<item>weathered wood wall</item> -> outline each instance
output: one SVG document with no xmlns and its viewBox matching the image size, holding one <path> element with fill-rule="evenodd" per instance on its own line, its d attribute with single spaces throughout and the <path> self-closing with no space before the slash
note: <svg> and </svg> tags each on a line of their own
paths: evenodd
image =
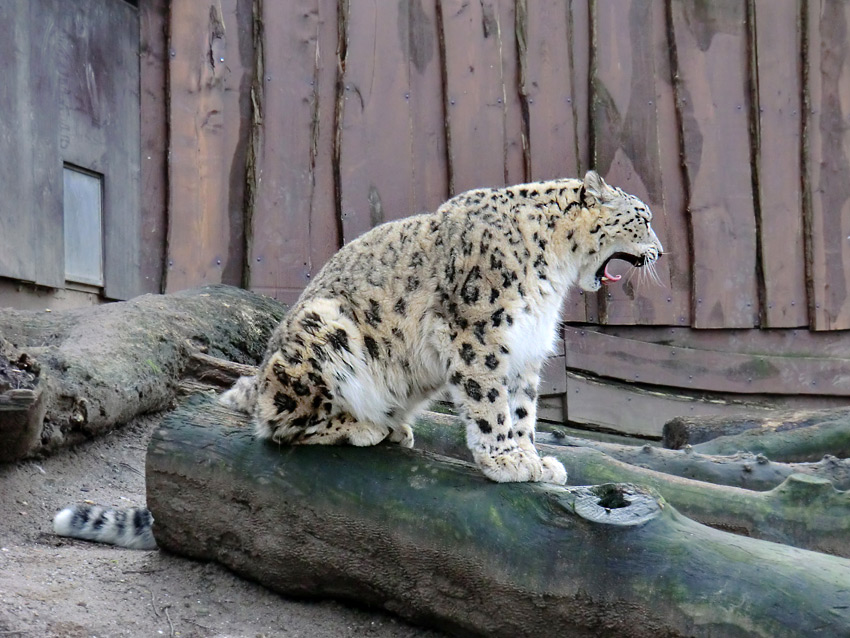
<svg viewBox="0 0 850 638">
<path fill-rule="evenodd" d="M 159 282 L 150 287 L 141 275 L 143 234 L 140 230 L 140 176 L 139 16 L 129 3 L 82 0 L 71 4 L 57 0 L 12 0 L 0 3 L 0 52 L 4 59 L 0 75 L 0 278 L 52 288 L 65 288 L 66 280 L 63 175 L 65 164 L 99 177 L 101 185 L 102 232 L 84 236 L 101 251 L 104 276 L 103 295 L 116 300 L 159 288 Z"/>
<path fill-rule="evenodd" d="M 760 398 L 777 394 L 846 396 L 846 352 L 835 354 L 818 333 L 850 329 L 850 81 L 850 4 L 836 0 L 722 0 L 480 0 L 296 0 L 280 3 L 263 0 L 141 0 L 143 143 L 146 155 L 143 202 L 156 202 L 143 217 L 150 225 L 149 246 L 166 239 L 162 287 L 168 291 L 206 282 L 238 283 L 291 302 L 337 247 L 379 223 L 433 208 L 450 195 L 469 188 L 581 174 L 590 167 L 649 202 L 667 254 L 659 263 L 660 287 L 635 277 L 595 295 L 573 294 L 566 307 L 566 320 L 585 326 L 585 340 L 570 332 L 565 353 L 571 416 L 585 414 L 601 397 L 587 390 L 596 375 L 625 382 Z M 792 362 L 781 350 L 790 343 L 774 336 L 793 330 L 805 343 L 806 362 Z M 668 328 L 711 335 L 674 348 L 664 341 Z M 767 339 L 779 349 L 727 354 Z M 166 216 L 155 214 L 164 200 Z"/>
<path fill-rule="evenodd" d="M 664 288 L 633 281 L 588 299 L 575 295 L 567 319 L 592 323 L 690 326 L 696 328 L 808 327 L 815 330 L 850 329 L 850 301 L 845 280 L 850 269 L 850 165 L 845 148 L 848 135 L 848 46 L 845 40 L 850 10 L 838 0 L 726 0 L 722 2 L 622 0 L 492 0 L 470 3 L 459 0 L 301 0 L 285 3 L 239 0 L 201 2 L 149 0 L 141 2 L 144 150 L 159 154 L 145 163 L 145 203 L 165 201 L 168 210 L 165 290 L 211 281 L 240 283 L 292 300 L 335 249 L 378 223 L 433 208 L 451 194 L 473 187 L 580 174 L 591 167 L 650 202 L 668 254 L 660 264 Z M 148 245 L 160 242 L 161 231 L 152 230 Z"/>
</svg>

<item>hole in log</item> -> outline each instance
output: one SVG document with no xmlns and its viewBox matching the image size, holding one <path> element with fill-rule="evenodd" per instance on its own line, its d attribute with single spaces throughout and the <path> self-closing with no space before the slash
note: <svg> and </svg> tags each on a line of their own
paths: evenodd
<svg viewBox="0 0 850 638">
<path fill-rule="evenodd" d="M 628 507 L 631 503 L 631 501 L 627 500 L 621 490 L 616 488 L 615 487 L 601 496 L 598 501 L 598 505 L 606 509 L 616 509 Z"/>
<path fill-rule="evenodd" d="M 643 524 L 661 514 L 661 507 L 655 496 L 645 489 L 628 484 L 605 484 L 603 485 L 568 488 L 574 495 L 573 511 L 581 517 L 591 522 L 625 527 Z"/>
</svg>

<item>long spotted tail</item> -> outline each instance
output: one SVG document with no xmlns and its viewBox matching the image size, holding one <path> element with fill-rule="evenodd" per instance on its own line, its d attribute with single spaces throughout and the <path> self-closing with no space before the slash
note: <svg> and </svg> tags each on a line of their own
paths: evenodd
<svg viewBox="0 0 850 638">
<path fill-rule="evenodd" d="M 156 549 L 157 545 L 152 532 L 153 518 L 149 510 L 139 507 L 109 508 L 93 505 L 81 504 L 67 506 L 56 514 L 53 521 L 54 531 L 58 535 L 111 544 L 132 549 Z"/>
</svg>

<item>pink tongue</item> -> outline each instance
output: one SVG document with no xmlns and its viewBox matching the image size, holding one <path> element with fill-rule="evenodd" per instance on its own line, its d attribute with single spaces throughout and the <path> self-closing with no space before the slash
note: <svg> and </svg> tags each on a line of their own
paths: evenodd
<svg viewBox="0 0 850 638">
<path fill-rule="evenodd" d="M 603 273 L 602 282 L 606 283 L 619 281 L 621 279 L 621 275 L 616 275 L 609 273 L 608 268 L 608 263 L 606 263 Z"/>
</svg>

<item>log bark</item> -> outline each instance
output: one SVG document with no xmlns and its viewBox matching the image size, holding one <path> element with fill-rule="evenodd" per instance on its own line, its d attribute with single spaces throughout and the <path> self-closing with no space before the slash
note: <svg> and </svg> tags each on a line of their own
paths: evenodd
<svg viewBox="0 0 850 638">
<path fill-rule="evenodd" d="M 758 415 L 748 416 L 682 416 L 672 419 L 663 425 L 662 442 L 665 448 L 680 449 L 688 445 L 692 446 L 724 436 L 734 435 L 753 430 L 758 430 L 768 433 L 792 430 L 812 425 L 850 418 L 850 408 L 819 410 L 800 410 L 777 413 L 769 416 Z"/>
<path fill-rule="evenodd" d="M 568 473 L 568 484 L 583 485 L 606 483 L 632 483 L 652 488 L 685 515 L 712 527 L 751 537 L 850 558 L 850 491 L 837 491 L 827 479 L 794 474 L 773 490 L 762 492 L 712 484 L 653 471 L 618 461 L 595 449 L 580 447 L 566 449 L 562 446 L 537 444 L 541 454 L 555 456 L 563 463 Z M 429 413 L 417 420 L 414 430 L 416 448 L 461 459 L 469 459 L 462 428 L 455 417 Z"/>
<path fill-rule="evenodd" d="M 494 484 L 468 464 L 425 452 L 386 446 L 372 448 L 282 447 L 253 440 L 246 418 L 197 397 L 167 417 L 150 442 L 147 459 L 148 504 L 154 514 L 156 542 L 169 551 L 222 564 L 283 594 L 303 596 L 331 596 L 386 609 L 403 617 L 463 635 L 498 636 L 665 636 L 801 636 L 817 628 L 823 636 L 850 634 L 850 561 L 732 535 L 694 523 L 644 489 L 622 485 L 574 488 L 533 484 Z"/>
<path fill-rule="evenodd" d="M 629 445 L 589 440 L 575 436 L 560 435 L 557 430 L 551 433 L 545 432 L 538 433 L 537 442 L 568 447 L 585 447 L 597 450 L 616 460 L 650 470 L 710 483 L 760 491 L 772 490 L 793 474 L 803 474 L 828 480 L 839 490 L 850 490 L 850 459 L 840 459 L 829 456 L 816 463 L 783 463 L 773 462 L 765 456 L 749 453 L 738 453 L 728 456 L 701 454 L 690 449 L 682 450 L 670 450 L 647 444 L 641 445 Z"/>
<path fill-rule="evenodd" d="M 843 416 L 797 429 L 778 431 L 754 429 L 735 435 L 723 436 L 691 447 L 693 451 L 703 454 L 727 455 L 743 452 L 763 455 L 774 460 L 784 462 L 806 462 L 817 461 L 828 455 L 843 458 L 850 457 L 850 412 Z"/>
<path fill-rule="evenodd" d="M 254 364 L 263 356 L 270 334 L 287 309 L 271 299 L 229 286 L 212 286 L 168 295 L 146 295 L 130 301 L 61 312 L 32 312 L 0 309 L 0 403 L 11 409 L 0 409 L 0 461 L 10 461 L 49 452 L 63 446 L 74 444 L 126 422 L 138 414 L 163 409 L 171 405 L 191 354 L 199 349 L 221 358 Z M 33 393 L 31 405 L 12 404 L 12 394 L 26 389 Z M 21 373 L 28 373 L 27 388 L 15 388 L 3 373 L 21 383 Z"/>
</svg>

